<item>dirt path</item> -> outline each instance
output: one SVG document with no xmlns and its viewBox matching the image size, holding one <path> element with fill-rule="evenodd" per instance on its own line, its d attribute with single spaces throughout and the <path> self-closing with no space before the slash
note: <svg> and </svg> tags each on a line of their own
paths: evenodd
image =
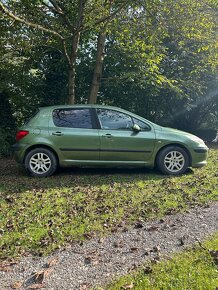
<svg viewBox="0 0 218 290">
<path fill-rule="evenodd" d="M 143 224 L 139 223 L 136 227 L 124 232 L 115 233 L 107 238 L 101 239 L 94 239 L 86 242 L 82 245 L 76 244 L 64 250 L 60 250 L 48 257 L 25 257 L 21 259 L 20 263 L 12 266 L 9 265 L 8 271 L 0 271 L 0 290 L 12 289 L 11 284 L 15 287 L 20 287 L 14 289 L 41 289 L 39 288 L 31 288 L 31 286 L 36 287 L 34 283 L 44 282 L 37 285 L 43 289 L 54 290 L 71 290 L 78 289 L 83 290 L 88 289 L 92 286 L 97 285 L 103 286 L 117 276 L 125 274 L 130 270 L 140 265 L 147 259 L 152 259 L 158 255 L 163 256 L 166 254 L 177 252 L 194 243 L 198 240 L 202 240 L 211 234 L 218 231 L 218 202 L 212 204 L 208 207 L 194 209 L 185 214 L 179 214 L 172 216 L 167 216 L 160 220 Z M 38 275 L 33 276 L 33 272 L 38 272 Z M 18 280 L 24 284 L 19 284 Z"/>
</svg>

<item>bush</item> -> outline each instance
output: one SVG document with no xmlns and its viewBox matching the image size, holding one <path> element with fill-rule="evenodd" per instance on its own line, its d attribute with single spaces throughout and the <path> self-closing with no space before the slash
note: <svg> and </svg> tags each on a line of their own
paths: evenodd
<svg viewBox="0 0 218 290">
<path fill-rule="evenodd" d="M 205 141 L 207 142 L 211 142 L 216 138 L 217 134 L 217 130 L 215 129 L 201 129 L 197 130 L 193 132 L 191 132 Z"/>
<path fill-rule="evenodd" d="M 14 142 L 15 144 L 14 135 L 14 131 L 9 129 L 0 128 L 0 158 L 4 157 L 5 156 L 9 156 L 11 153 L 11 146 Z"/>
</svg>

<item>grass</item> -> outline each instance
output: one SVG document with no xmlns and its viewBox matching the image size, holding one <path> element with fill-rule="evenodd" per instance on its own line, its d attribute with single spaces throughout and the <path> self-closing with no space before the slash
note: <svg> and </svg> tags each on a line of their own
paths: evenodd
<svg viewBox="0 0 218 290">
<path fill-rule="evenodd" d="M 3 158 L 0 163 L 0 258 L 15 257 L 27 252 L 38 255 L 46 254 L 59 247 L 76 240 L 83 240 L 98 235 L 103 235 L 117 230 L 121 227 L 127 227 L 137 222 L 142 222 L 168 214 L 172 214 L 199 205 L 206 205 L 211 201 L 218 200 L 218 150 L 215 148 L 210 151 L 208 166 L 200 169 L 190 170 L 184 175 L 179 177 L 170 177 L 164 176 L 154 171 L 142 169 L 74 169 L 62 170 L 54 176 L 43 179 L 28 178 L 23 170 L 17 166 L 13 160 Z"/>
<path fill-rule="evenodd" d="M 176 255 L 170 259 L 161 261 L 160 263 L 154 264 L 150 262 L 139 270 L 121 278 L 106 288 L 108 290 L 134 289 L 135 290 L 208 290 L 213 290 L 217 289 L 218 283 L 218 233 L 205 243 L 204 242 L 203 248 L 198 246 L 193 249 L 188 250 L 182 253 Z"/>
</svg>

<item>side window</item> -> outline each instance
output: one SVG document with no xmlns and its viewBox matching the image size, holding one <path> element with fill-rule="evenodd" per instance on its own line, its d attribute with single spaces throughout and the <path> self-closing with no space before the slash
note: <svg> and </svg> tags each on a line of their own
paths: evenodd
<svg viewBox="0 0 218 290">
<path fill-rule="evenodd" d="M 97 109 L 97 113 L 100 123 L 102 129 L 122 130 L 129 130 L 131 129 L 133 125 L 132 118 L 129 116 L 125 114 L 114 110 L 106 109 Z"/>
<path fill-rule="evenodd" d="M 149 125 L 135 118 L 133 118 L 134 125 L 135 124 L 136 124 L 144 131 L 150 131 L 151 129 Z"/>
<path fill-rule="evenodd" d="M 55 126 L 60 127 L 80 128 L 92 129 L 92 123 L 90 111 L 89 109 L 57 109 L 53 111 L 53 119 Z"/>
</svg>

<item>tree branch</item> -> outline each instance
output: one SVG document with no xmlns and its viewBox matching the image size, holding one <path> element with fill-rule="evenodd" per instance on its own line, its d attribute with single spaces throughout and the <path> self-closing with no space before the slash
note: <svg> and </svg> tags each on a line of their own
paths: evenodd
<svg viewBox="0 0 218 290">
<path fill-rule="evenodd" d="M 42 31 L 53 35 L 63 40 L 65 39 L 57 32 L 47 28 L 41 25 L 34 23 L 33 23 L 18 16 L 14 14 L 6 7 L 4 5 L 1 1 L 0 4 L 0 10 L 8 16 L 14 20 L 24 24 L 28 26 Z"/>
<path fill-rule="evenodd" d="M 41 1 L 42 5 L 46 6 L 51 12 L 55 14 L 55 13 L 59 13 L 58 12 L 54 7 L 50 5 L 45 2 L 43 1 L 45 0 L 43 0 Z"/>
<path fill-rule="evenodd" d="M 67 51 L 66 41 L 64 40 L 62 40 L 63 47 L 63 51 L 66 58 L 69 66 L 72 67 L 72 63 L 69 55 Z"/>
<path fill-rule="evenodd" d="M 102 18 L 95 22 L 95 25 L 98 25 L 104 22 L 106 22 L 112 20 L 125 6 L 129 4 L 125 2 L 119 7 L 119 8 L 109 15 Z"/>
<path fill-rule="evenodd" d="M 77 32 L 80 32 L 82 29 L 83 31 L 82 26 L 84 15 L 83 16 L 84 8 L 86 0 L 81 0 L 79 1 L 78 14 L 77 28 Z"/>
<path fill-rule="evenodd" d="M 74 28 L 70 20 L 66 14 L 66 10 L 65 12 L 62 5 L 60 6 L 57 2 L 56 0 L 49 0 L 52 5 L 53 5 L 54 9 L 58 15 L 59 14 L 61 16 L 65 23 L 68 27 L 69 28 L 71 29 L 69 30 L 74 30 Z"/>
</svg>

